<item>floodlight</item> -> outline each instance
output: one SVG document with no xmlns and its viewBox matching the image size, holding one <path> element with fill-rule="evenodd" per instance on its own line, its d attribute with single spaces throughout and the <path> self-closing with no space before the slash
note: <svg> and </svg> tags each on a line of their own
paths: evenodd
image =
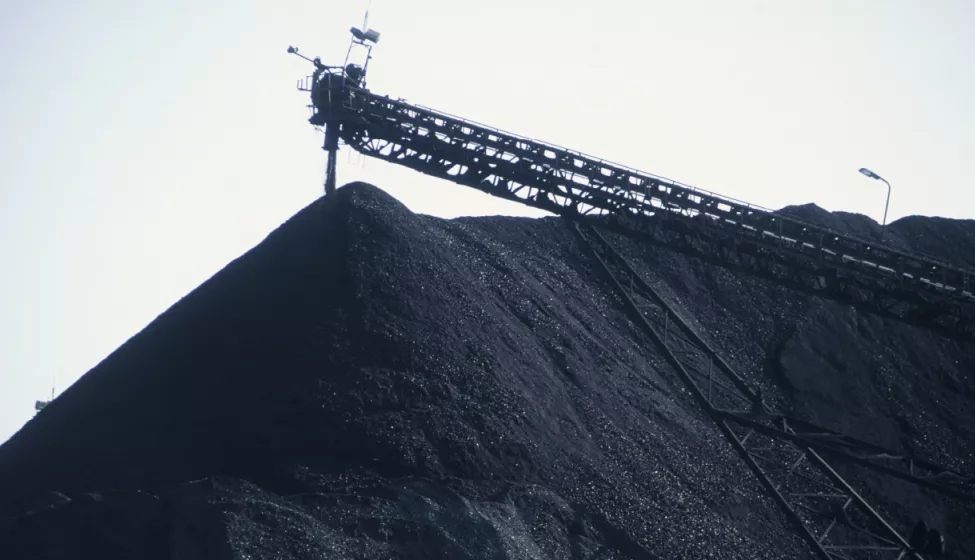
<svg viewBox="0 0 975 560">
<path fill-rule="evenodd" d="M 870 178 L 877 179 L 881 179 L 878 175 L 866 168 L 861 168 L 860 167 L 859 172 Z"/>
</svg>

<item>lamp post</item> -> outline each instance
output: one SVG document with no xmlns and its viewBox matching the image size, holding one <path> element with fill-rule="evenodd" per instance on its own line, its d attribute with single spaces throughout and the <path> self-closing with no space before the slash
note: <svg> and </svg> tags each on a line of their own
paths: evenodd
<svg viewBox="0 0 975 560">
<path fill-rule="evenodd" d="M 882 181 L 887 184 L 888 192 L 885 207 L 880 238 L 882 242 L 885 230 L 887 213 L 891 190 L 890 183 L 875 173 L 866 168 L 860 168 L 859 172 L 870 178 Z"/>
</svg>

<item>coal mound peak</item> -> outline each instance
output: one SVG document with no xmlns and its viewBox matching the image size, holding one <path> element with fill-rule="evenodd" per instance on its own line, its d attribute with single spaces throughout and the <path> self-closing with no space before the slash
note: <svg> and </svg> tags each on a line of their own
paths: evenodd
<svg viewBox="0 0 975 560">
<path fill-rule="evenodd" d="M 444 220 L 415 214 L 376 187 L 357 182 L 313 203 L 172 307 L 53 402 L 0 449 L 0 558 L 158 557 L 163 558 L 546 558 L 801 558 L 809 553 L 755 480 L 676 379 L 561 220 L 496 217 Z M 975 420 L 974 345 L 857 310 L 611 235 L 618 250 L 778 407 L 841 431 L 972 471 Z M 919 514 L 943 529 L 957 555 L 975 550 L 972 509 L 866 473 L 856 479 L 894 522 L 909 526 Z M 968 239 L 975 227 L 953 222 L 911 224 L 911 231 Z M 975 242 L 955 249 L 972 259 Z"/>
</svg>

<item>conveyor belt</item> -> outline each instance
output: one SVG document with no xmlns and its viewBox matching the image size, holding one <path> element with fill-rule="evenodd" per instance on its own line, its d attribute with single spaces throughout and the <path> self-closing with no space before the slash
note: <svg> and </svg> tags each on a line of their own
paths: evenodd
<svg viewBox="0 0 975 560">
<path fill-rule="evenodd" d="M 347 87 L 329 98 L 344 100 L 337 110 L 335 103 L 319 109 L 311 119 L 313 123 L 341 127 L 341 138 L 358 152 L 576 220 L 601 220 L 610 227 L 671 249 L 688 253 L 728 266 L 768 277 L 800 289 L 864 307 L 873 311 L 956 333 L 972 334 L 975 329 L 975 298 L 971 290 L 972 271 L 928 257 L 842 233 L 729 198 L 551 144 L 505 132 L 427 108 L 384 97 L 359 89 Z"/>
</svg>

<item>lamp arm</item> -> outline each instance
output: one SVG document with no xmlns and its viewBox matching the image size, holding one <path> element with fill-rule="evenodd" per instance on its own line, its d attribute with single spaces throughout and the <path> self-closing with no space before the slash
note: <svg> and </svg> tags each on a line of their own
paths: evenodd
<svg viewBox="0 0 975 560">
<path fill-rule="evenodd" d="M 885 204 L 885 208 L 883 220 L 882 224 L 881 237 L 883 237 L 883 233 L 885 229 L 891 191 L 891 186 L 889 182 L 881 177 L 877 177 L 886 184 L 888 188 L 888 192 Z"/>
</svg>

